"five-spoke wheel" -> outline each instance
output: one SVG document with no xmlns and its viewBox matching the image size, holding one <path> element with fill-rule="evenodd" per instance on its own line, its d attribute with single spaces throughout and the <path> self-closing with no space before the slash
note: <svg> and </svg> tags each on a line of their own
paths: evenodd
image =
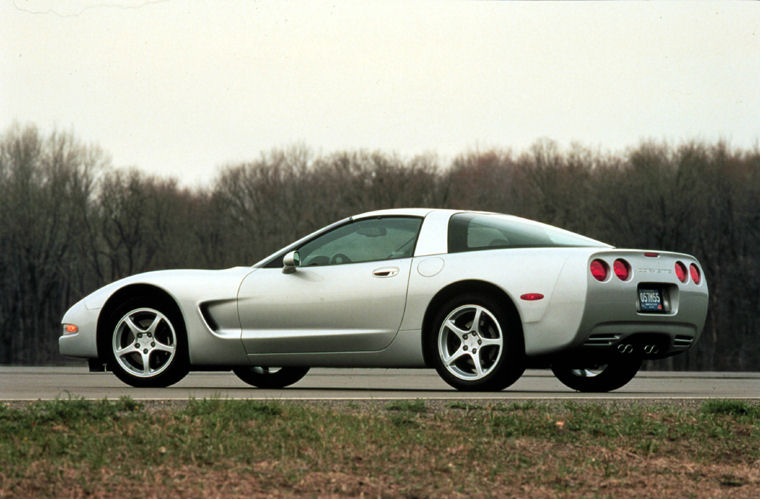
<svg viewBox="0 0 760 499">
<path fill-rule="evenodd" d="M 112 349 L 117 363 L 131 375 L 139 377 L 151 377 L 159 374 L 168 368 L 176 353 L 177 337 L 173 326 L 166 316 L 159 311 L 151 308 L 141 308 L 129 312 L 121 318 L 115 327 L 112 339 Z"/>
<path fill-rule="evenodd" d="M 500 390 L 512 384 L 524 372 L 524 350 L 520 329 L 504 311 L 503 306 L 489 295 L 474 294 L 453 299 L 440 308 L 436 319 L 433 334 L 428 336 L 428 347 L 438 372 L 446 382 L 460 390 Z"/>
<path fill-rule="evenodd" d="M 149 299 L 133 298 L 118 307 L 111 315 L 109 323 L 105 331 L 108 335 L 106 344 L 105 337 L 101 340 L 108 357 L 107 361 L 116 376 L 128 384 L 138 387 L 156 387 L 167 386 L 178 381 L 187 373 L 187 350 L 184 326 L 180 316 L 173 307 L 161 302 L 154 304 Z"/>
<path fill-rule="evenodd" d="M 463 380 L 478 380 L 487 376 L 497 365 L 502 353 L 504 343 L 502 330 L 498 322 L 491 312 L 479 305 L 467 304 L 452 310 L 442 322 L 438 337 L 438 354 L 450 373 Z"/>
</svg>

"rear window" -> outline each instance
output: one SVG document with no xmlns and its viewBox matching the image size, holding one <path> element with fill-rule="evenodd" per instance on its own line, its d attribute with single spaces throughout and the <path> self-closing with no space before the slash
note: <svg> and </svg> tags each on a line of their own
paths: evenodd
<svg viewBox="0 0 760 499">
<path fill-rule="evenodd" d="M 452 216 L 449 222 L 448 233 L 448 249 L 449 253 L 502 248 L 550 247 L 583 247 L 608 246 L 600 242 L 575 233 L 540 223 L 517 218 L 499 215 L 460 213 Z"/>
</svg>

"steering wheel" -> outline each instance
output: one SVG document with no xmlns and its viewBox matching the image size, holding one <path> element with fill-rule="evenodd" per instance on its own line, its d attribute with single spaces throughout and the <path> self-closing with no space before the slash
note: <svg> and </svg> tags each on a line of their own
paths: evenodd
<svg viewBox="0 0 760 499">
<path fill-rule="evenodd" d="M 341 253 L 338 253 L 333 256 L 332 257 L 330 261 L 331 264 L 340 264 L 351 263 L 351 261 L 345 254 Z"/>
</svg>

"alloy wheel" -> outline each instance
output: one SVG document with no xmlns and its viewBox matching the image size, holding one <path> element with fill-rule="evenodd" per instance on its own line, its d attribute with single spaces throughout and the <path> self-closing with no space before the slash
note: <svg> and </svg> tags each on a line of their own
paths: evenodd
<svg viewBox="0 0 760 499">
<path fill-rule="evenodd" d="M 504 337 L 500 324 L 494 315 L 487 309 L 481 305 L 467 304 L 458 307 L 451 311 L 442 322 L 438 335 L 438 353 L 445 369 L 457 378 L 468 381 L 475 381 L 485 378 L 498 366 L 504 348 Z"/>
<path fill-rule="evenodd" d="M 117 364 L 130 375 L 141 378 L 147 378 L 159 375 L 169 367 L 176 354 L 177 348 L 177 335 L 174 327 L 169 319 L 161 312 L 152 308 L 138 308 L 127 313 L 116 324 L 112 338 L 112 351 Z"/>
</svg>

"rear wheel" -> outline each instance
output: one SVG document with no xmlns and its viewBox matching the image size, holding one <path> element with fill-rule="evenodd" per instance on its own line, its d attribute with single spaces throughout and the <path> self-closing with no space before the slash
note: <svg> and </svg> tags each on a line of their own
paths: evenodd
<svg viewBox="0 0 760 499">
<path fill-rule="evenodd" d="M 184 377 L 188 372 L 186 332 L 182 318 L 174 306 L 158 299 L 141 297 L 129 299 L 117 307 L 109 317 L 100 338 L 101 344 L 100 352 L 105 353 L 107 365 L 119 379 L 133 387 L 164 387 L 174 384 Z"/>
<path fill-rule="evenodd" d="M 428 335 L 426 347 L 440 376 L 449 384 L 458 390 L 475 391 L 499 391 L 514 383 L 522 374 L 525 368 L 523 343 L 520 329 L 514 323 L 498 301 L 486 294 L 470 294 L 452 299 L 440 308 L 433 323 L 435 328 L 432 334 Z"/>
<path fill-rule="evenodd" d="M 241 380 L 253 386 L 261 388 L 282 388 L 294 384 L 305 376 L 310 369 L 307 367 L 269 367 L 248 366 L 244 367 L 237 367 L 232 370 Z"/>
<path fill-rule="evenodd" d="M 607 392 L 622 387 L 633 379 L 641 367 L 642 359 L 637 357 L 618 357 L 609 360 L 605 363 L 593 364 L 582 366 L 572 362 L 560 362 L 552 365 L 552 370 L 555 376 L 564 384 L 570 388 L 583 392 Z"/>
</svg>

